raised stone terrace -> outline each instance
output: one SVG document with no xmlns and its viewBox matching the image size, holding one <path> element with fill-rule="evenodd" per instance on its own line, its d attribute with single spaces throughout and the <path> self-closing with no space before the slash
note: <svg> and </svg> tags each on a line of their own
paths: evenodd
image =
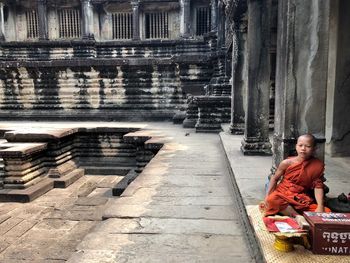
<svg viewBox="0 0 350 263">
<path fill-rule="evenodd" d="M 165 40 L 121 42 L 113 41 L 100 43 L 95 41 L 51 41 L 29 42 L 9 42 L 1 43 L 0 50 L 0 86 L 4 88 L 0 89 L 0 119 L 7 120 L 21 119 L 26 120 L 87 120 L 107 121 L 112 120 L 124 121 L 137 120 L 171 120 L 177 112 L 186 108 L 186 98 L 187 94 L 197 95 L 204 94 L 204 85 L 208 84 L 213 74 L 213 66 L 216 57 L 211 39 L 200 39 Z"/>
<path fill-rule="evenodd" d="M 63 128 L 59 127 L 55 128 L 40 127 L 34 128 L 16 128 L 12 130 L 3 130 L 4 135 L 0 147 L 0 154 L 3 164 L 3 173 L 1 177 L 0 201 L 10 201 L 27 202 L 35 199 L 53 188 L 65 188 L 83 176 L 85 171 L 90 174 L 96 173 L 105 175 L 114 174 L 124 175 L 127 181 L 132 181 L 163 145 L 158 136 L 154 135 L 148 131 L 142 131 L 138 128 L 106 127 L 99 127 L 87 128 L 82 126 Z M 112 187 L 115 193 L 120 192 L 123 181 Z"/>
</svg>

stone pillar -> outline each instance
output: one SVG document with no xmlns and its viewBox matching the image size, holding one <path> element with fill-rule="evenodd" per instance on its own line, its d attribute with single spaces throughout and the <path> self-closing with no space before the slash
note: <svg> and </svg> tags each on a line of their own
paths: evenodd
<svg viewBox="0 0 350 263">
<path fill-rule="evenodd" d="M 270 38 L 269 17 L 269 12 L 271 0 L 248 0 L 248 45 L 247 49 L 248 53 L 248 75 L 247 98 L 247 107 L 245 119 L 245 126 L 244 137 L 241 148 L 242 152 L 246 155 L 271 155 L 271 145 L 269 141 L 269 100 L 270 78 L 269 42 Z"/>
<path fill-rule="evenodd" d="M 38 3 L 38 9 L 39 27 L 39 39 L 42 40 L 47 40 L 48 38 L 48 29 L 47 10 L 47 0 L 38 0 L 37 5 Z"/>
<path fill-rule="evenodd" d="M 246 41 L 247 29 L 247 23 L 246 19 L 242 19 L 239 23 L 239 27 L 235 29 L 233 38 L 232 65 L 232 75 L 231 110 L 231 119 L 230 130 L 232 134 L 244 134 L 245 120 L 245 113 L 244 98 L 246 97 L 247 87 L 246 77 L 247 71 L 247 45 Z"/>
<path fill-rule="evenodd" d="M 4 3 L 2 2 L 0 2 L 0 41 L 4 41 L 5 40 L 5 36 L 4 21 Z"/>
<path fill-rule="evenodd" d="M 218 17 L 217 18 L 217 22 L 218 40 L 218 47 L 219 49 L 224 47 L 225 43 L 225 17 L 224 4 L 222 0 L 219 0 L 217 9 L 217 13 Z"/>
<path fill-rule="evenodd" d="M 350 10 L 350 2 L 345 0 L 332 0 L 330 8 L 330 23 L 328 73 L 327 98 L 326 133 L 326 147 L 327 153 L 331 156 L 350 156 L 350 120 L 347 113 L 350 112 L 350 77 L 350 70 L 349 66 L 350 60 L 350 32 L 346 29 L 346 25 L 350 22 L 350 17 L 347 15 Z"/>
<path fill-rule="evenodd" d="M 190 36 L 191 23 L 190 18 L 190 0 L 180 0 L 181 12 L 180 32 L 181 36 L 185 38 Z"/>
<path fill-rule="evenodd" d="M 85 39 L 94 39 L 93 26 L 93 12 L 91 2 L 91 0 L 82 0 L 82 38 Z"/>
<path fill-rule="evenodd" d="M 324 148 L 326 105 L 327 71 L 328 51 L 329 21 L 329 0 L 320 1 L 316 0 L 305 1 L 301 0 L 286 0 L 278 2 L 277 62 L 276 71 L 276 88 L 275 121 L 273 166 L 272 173 L 281 161 L 293 152 L 295 148 L 296 138 L 300 135 L 307 133 L 312 133 L 317 139 L 318 145 L 316 154 L 320 159 L 324 159 Z"/>
<path fill-rule="evenodd" d="M 133 1 L 131 2 L 133 14 L 133 40 L 140 40 L 140 36 L 139 19 L 139 2 L 137 1 Z"/>
<path fill-rule="evenodd" d="M 217 1 L 219 0 L 211 0 L 211 31 L 217 31 L 217 12 L 218 6 Z"/>
</svg>

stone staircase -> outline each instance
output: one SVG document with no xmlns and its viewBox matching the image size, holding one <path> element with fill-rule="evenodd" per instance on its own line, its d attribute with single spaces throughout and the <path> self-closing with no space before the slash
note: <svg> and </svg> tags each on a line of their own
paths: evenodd
<svg viewBox="0 0 350 263">
<path fill-rule="evenodd" d="M 0 177 L 1 186 L 0 191 L 0 201 L 28 202 L 49 191 L 53 188 L 65 188 L 83 176 L 86 170 L 89 174 L 104 175 L 125 176 L 115 187 L 115 192 L 121 193 L 128 185 L 134 179 L 138 176 L 163 145 L 166 140 L 158 134 L 154 134 L 150 131 L 139 131 L 139 128 L 131 127 L 101 127 L 45 128 L 41 127 L 36 129 L 20 129 L 7 131 L 4 136 L 5 140 L 1 140 L 0 157 L 5 160 L 0 167 L 3 172 Z"/>
<path fill-rule="evenodd" d="M 3 179 L 4 181 L 4 161 L 1 157 L 0 159 L 0 189 L 2 189 L 4 184 Z"/>
</svg>

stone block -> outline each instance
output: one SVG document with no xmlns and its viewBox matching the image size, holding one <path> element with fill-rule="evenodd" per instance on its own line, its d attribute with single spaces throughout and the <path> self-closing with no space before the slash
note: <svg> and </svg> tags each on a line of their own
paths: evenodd
<svg viewBox="0 0 350 263">
<path fill-rule="evenodd" d="M 71 172 L 59 178 L 57 178 L 53 179 L 55 188 L 65 188 L 69 186 L 69 185 L 73 183 L 81 177 L 84 176 L 85 171 L 83 170 L 85 169 L 76 169 Z"/>
<path fill-rule="evenodd" d="M 29 202 L 35 199 L 53 188 L 54 188 L 54 183 L 52 179 L 47 178 L 34 185 L 25 189 L 4 189 L 0 190 L 0 201 L 7 202 Z"/>
<path fill-rule="evenodd" d="M 117 183 L 112 189 L 113 196 L 120 196 L 125 190 L 129 185 L 138 175 L 138 173 L 132 172 L 131 172 L 125 176 L 124 177 L 124 178 Z"/>
</svg>

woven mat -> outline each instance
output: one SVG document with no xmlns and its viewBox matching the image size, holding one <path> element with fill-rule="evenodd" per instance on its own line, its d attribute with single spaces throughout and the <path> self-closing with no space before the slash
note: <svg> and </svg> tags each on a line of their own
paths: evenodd
<svg viewBox="0 0 350 263">
<path fill-rule="evenodd" d="M 273 234 L 272 234 L 267 231 L 262 219 L 262 216 L 257 205 L 255 206 L 247 206 L 246 208 L 250 219 L 255 231 L 257 237 L 260 243 L 265 258 L 268 263 L 296 263 L 294 262 L 311 263 L 319 262 L 326 263 L 350 263 L 350 257 L 348 256 L 320 255 L 315 255 L 311 252 L 303 247 L 298 245 L 294 246 L 295 250 L 291 252 L 281 252 L 276 250 L 273 246 L 275 238 Z"/>
</svg>

